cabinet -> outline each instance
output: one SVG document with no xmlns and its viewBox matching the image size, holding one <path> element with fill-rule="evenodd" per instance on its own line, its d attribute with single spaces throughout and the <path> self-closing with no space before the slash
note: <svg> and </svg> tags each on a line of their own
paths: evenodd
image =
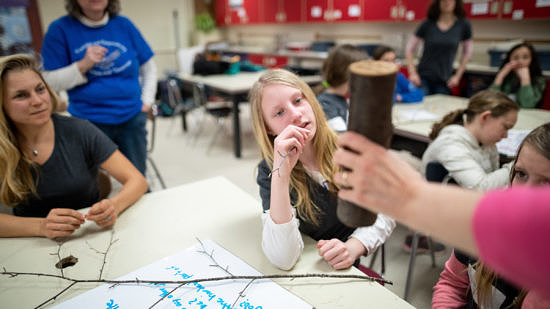
<svg viewBox="0 0 550 309">
<path fill-rule="evenodd" d="M 466 17 L 469 19 L 498 19 L 500 14 L 501 8 L 501 0 L 486 0 L 482 2 L 468 3 L 464 3 L 464 9 L 466 13 Z"/>
<path fill-rule="evenodd" d="M 220 25 L 228 25 L 247 24 L 260 23 L 260 2 L 256 0 L 242 0 L 238 1 L 226 0 L 216 0 L 215 6 L 216 10 L 216 22 Z"/>
<path fill-rule="evenodd" d="M 358 21 L 362 20 L 363 10 L 363 1 L 357 0 L 334 0 L 331 11 L 330 17 L 332 17 L 331 21 L 340 21 L 345 22 L 354 21 Z"/>
<path fill-rule="evenodd" d="M 330 11 L 331 7 L 329 7 L 329 0 L 306 0 L 306 22 L 323 22 L 327 21 L 330 16 Z"/>
<path fill-rule="evenodd" d="M 518 19 L 535 18 L 550 18 L 550 6 L 541 6 L 537 7 L 537 2 L 541 3 L 544 1 L 536 0 L 501 0 L 502 13 L 501 17 L 504 19 Z"/>
<path fill-rule="evenodd" d="M 265 66 L 266 67 L 271 69 L 274 68 L 281 68 L 287 65 L 288 63 L 288 57 L 257 54 L 249 54 L 248 59 L 251 63 Z"/>
<path fill-rule="evenodd" d="M 426 12 L 430 3 L 429 1 L 407 0 L 375 1 L 377 0 L 365 0 L 364 5 L 364 12 L 363 19 L 366 21 L 411 21 L 422 20 L 426 18 Z"/>
<path fill-rule="evenodd" d="M 290 23 L 301 22 L 304 20 L 303 17 L 304 8 L 303 1 L 289 0 L 264 0 L 261 7 L 261 11 L 264 16 L 259 18 L 266 23 Z"/>
</svg>

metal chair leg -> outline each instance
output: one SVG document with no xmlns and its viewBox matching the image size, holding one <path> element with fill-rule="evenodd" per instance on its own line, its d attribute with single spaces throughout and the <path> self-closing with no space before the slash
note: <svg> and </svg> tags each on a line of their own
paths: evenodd
<svg viewBox="0 0 550 309">
<path fill-rule="evenodd" d="M 417 232 L 415 232 L 412 239 L 411 250 L 411 254 L 407 276 L 404 294 L 404 300 L 407 301 L 409 296 L 410 289 L 412 278 L 417 248 L 418 247 L 419 235 Z"/>
<path fill-rule="evenodd" d="M 426 236 L 427 238 L 429 248 L 431 256 L 432 263 L 432 267 L 434 267 L 436 266 L 435 257 L 433 241 L 431 237 Z"/>
<path fill-rule="evenodd" d="M 385 246 L 383 243 L 380 249 L 381 249 L 381 271 L 380 275 L 384 278 L 386 266 L 385 259 L 385 254 L 386 256 L 385 250 Z"/>
<path fill-rule="evenodd" d="M 164 181 L 154 161 L 149 154 L 148 154 L 147 158 L 153 168 L 154 171 L 161 185 L 162 189 L 166 189 L 166 186 Z"/>
<path fill-rule="evenodd" d="M 210 143 L 207 149 L 207 153 L 210 153 L 211 149 L 213 146 L 220 132 L 222 131 L 225 120 L 224 118 L 218 118 L 217 123 L 218 121 L 218 123 L 215 134 L 214 135 L 212 138 Z"/>
<path fill-rule="evenodd" d="M 373 269 L 378 253 L 380 249 L 380 248 L 376 250 L 372 255 L 370 263 L 368 267 L 371 269 Z"/>
</svg>

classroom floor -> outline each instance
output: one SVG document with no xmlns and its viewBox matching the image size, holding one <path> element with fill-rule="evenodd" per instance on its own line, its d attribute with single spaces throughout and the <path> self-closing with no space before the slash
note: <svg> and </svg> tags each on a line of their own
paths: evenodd
<svg viewBox="0 0 550 309">
<path fill-rule="evenodd" d="M 209 151 L 208 146 L 212 139 L 217 123 L 207 115 L 202 115 L 198 112 L 188 118 L 190 131 L 185 134 L 182 130 L 180 117 L 168 118 L 157 118 L 156 140 L 152 155 L 166 183 L 167 187 L 171 187 L 220 175 L 224 176 L 250 194 L 259 200 L 258 190 L 255 180 L 255 168 L 260 158 L 254 139 L 249 114 L 249 106 L 245 103 L 241 108 L 242 140 L 242 159 L 237 159 L 233 156 L 231 119 L 227 119 L 225 126 Z M 431 303 L 432 288 L 438 278 L 444 264 L 450 253 L 448 248 L 445 253 L 436 255 L 436 267 L 431 267 L 431 260 L 429 254 L 419 254 L 416 259 L 409 301 L 414 306 L 418 308 L 429 308 Z M 393 286 L 386 287 L 399 296 L 403 297 L 410 255 L 402 249 L 402 243 L 409 229 L 399 224 L 386 244 L 386 278 L 394 282 Z M 153 182 L 152 190 L 158 190 L 160 185 L 153 174 L 149 180 Z M 201 118 L 203 123 L 200 134 L 194 134 Z M 374 266 L 374 271 L 380 271 L 379 256 Z M 368 305 L 368 299 L 362 299 L 358 294 L 358 302 L 364 302 Z M 368 265 L 371 258 L 367 258 L 361 263 Z"/>
</svg>

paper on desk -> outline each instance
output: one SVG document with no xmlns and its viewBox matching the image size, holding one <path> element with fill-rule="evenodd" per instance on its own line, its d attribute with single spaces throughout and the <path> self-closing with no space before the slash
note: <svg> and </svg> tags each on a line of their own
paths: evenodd
<svg viewBox="0 0 550 309">
<path fill-rule="evenodd" d="M 191 283 L 184 285 L 161 301 L 155 308 L 195 308 L 199 309 L 210 308 L 230 309 L 235 302 L 235 308 L 255 309 L 260 308 L 312 308 L 312 306 L 268 279 L 256 280 L 245 289 L 246 285 L 252 280 L 231 280 Z M 133 308 L 148 308 L 158 300 L 172 291 L 179 284 L 137 284 L 133 283 L 117 285 L 106 284 L 71 299 L 54 308 L 108 308 L 112 309 Z M 213 262 L 209 256 L 199 252 L 203 247 L 199 244 L 137 270 L 117 280 L 166 280 L 178 281 L 204 278 L 229 276 L 222 268 L 212 266 Z M 211 253 L 216 262 L 234 275 L 262 275 L 259 272 L 211 240 L 202 241 L 206 252 Z M 239 298 L 239 292 L 244 291 L 243 296 Z"/>
<path fill-rule="evenodd" d="M 437 120 L 438 116 L 434 114 L 424 110 L 400 110 L 397 114 L 397 121 L 399 122 L 416 121 L 420 121 Z"/>
<path fill-rule="evenodd" d="M 499 141 L 496 145 L 498 152 L 509 157 L 515 157 L 519 146 L 525 137 L 529 134 L 530 130 L 508 130 L 508 137 Z"/>
</svg>

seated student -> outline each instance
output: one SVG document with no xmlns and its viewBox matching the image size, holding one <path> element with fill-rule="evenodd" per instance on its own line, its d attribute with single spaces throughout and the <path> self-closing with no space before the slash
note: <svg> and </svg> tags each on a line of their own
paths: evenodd
<svg viewBox="0 0 550 309">
<path fill-rule="evenodd" d="M 495 78 L 490 88 L 496 89 L 502 91 L 507 94 L 523 108 L 534 108 L 541 102 L 546 86 L 546 81 L 542 74 L 541 68 L 537 54 L 533 46 L 527 43 L 522 43 L 514 46 L 508 51 Z"/>
<path fill-rule="evenodd" d="M 495 145 L 499 141 L 507 136 L 507 131 L 516 124 L 519 106 L 504 94 L 495 90 L 484 90 L 472 96 L 466 109 L 457 110 L 445 115 L 441 122 L 435 124 L 429 137 L 433 140 L 423 154 L 421 168 L 421 172 L 425 173 L 427 164 L 434 161 L 442 164 L 456 183 L 463 187 L 483 191 L 508 185 L 508 179 L 511 163 L 499 168 L 499 154 Z M 426 252 L 429 248 L 426 237 L 422 236 L 419 240 L 418 250 Z M 408 235 L 404 244 L 404 250 L 410 251 L 412 240 L 412 235 Z M 441 243 L 435 243 L 436 252 L 442 252 L 445 248 Z"/>
<path fill-rule="evenodd" d="M 58 104 L 58 100 L 39 72 L 33 59 L 27 55 L 19 54 L 0 58 L 0 105 L 2 106 L 0 114 L 0 151 L 0 173 L 2 177 L 0 188 L 0 202 L 13 207 L 14 215 L 0 214 L 0 237 L 43 236 L 50 238 L 70 235 L 88 219 L 102 227 L 113 225 L 121 212 L 140 198 L 147 189 L 146 181 L 136 168 L 119 152 L 113 142 L 94 126 L 85 120 L 53 114 Z M 99 200 L 98 181 L 98 170 L 100 166 L 123 184 L 121 191 L 112 198 Z M 91 207 L 87 214 L 82 214 L 75 209 Z"/>
<path fill-rule="evenodd" d="M 336 216 L 338 186 L 334 183 L 333 176 L 338 169 L 332 160 L 332 155 L 337 148 L 335 132 L 330 129 L 319 104 L 309 86 L 292 73 L 284 70 L 273 70 L 265 72 L 254 85 L 250 93 L 250 99 L 254 131 L 263 158 L 258 167 L 257 181 L 264 211 L 263 217 L 262 247 L 265 255 L 275 266 L 286 270 L 293 267 L 301 254 L 304 246 L 300 231 L 318 241 L 317 246 L 320 255 L 335 269 L 344 269 L 357 264 L 360 256 L 371 254 L 389 237 L 395 226 L 394 220 L 384 215 L 379 215 L 374 225 L 355 229 L 345 226 Z"/>
<path fill-rule="evenodd" d="M 526 293 L 498 276 L 475 258 L 470 257 L 459 251 L 455 250 L 447 262 L 438 282 L 434 288 L 434 292 L 432 300 L 432 308 L 477 308 L 483 306 L 483 308 L 518 308 L 522 306 L 530 308 L 527 303 L 535 300 L 530 297 L 524 298 Z M 519 185 L 537 186 L 550 184 L 550 122 L 533 130 L 524 140 L 520 146 L 510 175 L 512 186 Z"/>
<path fill-rule="evenodd" d="M 348 103 L 346 96 L 349 90 L 349 77 L 348 68 L 351 63 L 362 60 L 368 59 L 368 54 L 355 46 L 348 44 L 344 44 L 332 48 L 323 64 L 322 68 L 324 81 L 323 84 L 326 89 L 316 96 L 324 112 L 329 125 L 333 129 L 338 132 L 342 132 L 347 130 L 348 114 Z"/>
<path fill-rule="evenodd" d="M 396 102 L 409 103 L 420 102 L 424 99 L 424 94 L 422 90 L 418 88 L 411 82 L 406 78 L 404 74 L 399 72 L 397 75 L 396 88 L 394 96 L 394 101 Z M 391 47 L 383 45 L 379 45 L 375 50 L 373 54 L 373 59 L 388 62 L 395 63 L 396 56 L 395 52 Z"/>
<path fill-rule="evenodd" d="M 444 116 L 441 122 L 434 124 L 429 137 L 433 140 L 423 154 L 421 170 L 425 172 L 426 167 L 429 162 L 435 161 L 441 163 L 447 170 L 452 178 L 462 187 L 483 191 L 506 186 L 509 180 L 508 176 L 511 164 L 507 164 L 499 168 L 499 154 L 495 144 L 507 136 L 507 131 L 513 127 L 517 120 L 519 106 L 502 92 L 490 89 L 479 92 L 470 98 L 467 108 L 454 111 Z"/>
</svg>

